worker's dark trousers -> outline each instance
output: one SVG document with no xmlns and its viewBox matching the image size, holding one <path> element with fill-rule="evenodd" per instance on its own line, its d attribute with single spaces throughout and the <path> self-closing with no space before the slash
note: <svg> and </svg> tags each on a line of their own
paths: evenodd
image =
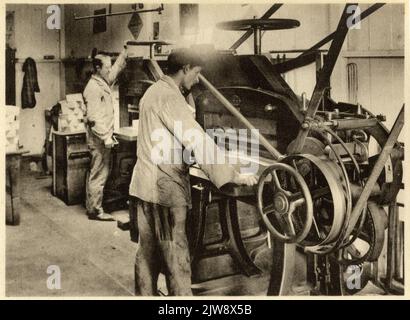
<svg viewBox="0 0 410 320">
<path fill-rule="evenodd" d="M 191 286 L 191 272 L 190 259 L 186 231 L 186 225 L 187 207 L 169 208 L 154 204 L 142 201 L 132 198 L 131 201 L 137 201 L 137 215 L 139 235 L 139 241 L 135 263 L 135 287 L 136 295 L 149 296 L 158 295 L 157 286 L 158 277 L 160 272 L 164 273 L 166 278 L 168 291 L 169 295 L 176 296 L 188 296 L 192 295 Z"/>
<path fill-rule="evenodd" d="M 109 175 L 110 169 L 111 153 L 111 149 L 105 147 L 102 142 L 98 143 L 89 144 L 89 149 L 91 154 L 90 173 L 86 185 L 86 208 L 88 214 L 97 214 L 103 211 L 102 207 L 103 195 L 104 187 Z"/>
</svg>

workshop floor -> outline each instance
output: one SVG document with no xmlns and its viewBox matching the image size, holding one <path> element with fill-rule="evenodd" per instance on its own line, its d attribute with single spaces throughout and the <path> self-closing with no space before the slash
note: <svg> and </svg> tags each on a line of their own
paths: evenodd
<svg viewBox="0 0 410 320">
<path fill-rule="evenodd" d="M 21 206 L 20 210 L 21 222 L 19 226 L 6 226 L 6 296 L 132 296 L 134 291 L 134 281 L 133 266 L 136 248 L 136 244 L 130 241 L 128 232 L 118 229 L 116 222 L 109 222 L 91 221 L 87 219 L 84 208 L 80 205 L 68 206 L 62 201 L 51 195 L 51 177 L 40 177 L 39 172 L 29 172 L 29 164 L 23 165 L 21 189 Z M 223 290 L 211 291 L 207 294 L 216 295 L 228 294 L 233 295 L 256 294 L 255 290 L 260 291 L 260 281 L 267 283 L 265 279 L 252 279 L 242 276 L 236 276 L 231 279 L 225 279 L 222 284 Z M 61 289 L 48 289 L 47 281 L 54 273 L 51 266 L 57 266 L 61 273 Z M 128 214 L 125 210 L 113 213 L 117 219 L 124 221 L 128 220 Z M 165 280 L 160 276 L 159 287 L 161 292 L 166 293 Z M 238 283 L 242 284 L 236 291 L 233 287 Z M 212 285 L 220 286 L 216 282 Z"/>
<path fill-rule="evenodd" d="M 23 296 L 27 297 L 36 296 L 70 296 L 132 296 L 134 291 L 133 263 L 137 244 L 130 241 L 128 232 L 121 231 L 114 222 L 89 221 L 86 216 L 84 208 L 80 205 L 68 206 L 62 201 L 51 195 L 51 177 L 39 178 L 39 172 L 29 172 L 27 165 L 22 176 L 21 205 L 21 222 L 19 226 L 6 226 L 6 295 L 10 297 Z M 248 278 L 244 276 L 234 276 L 209 283 L 208 286 L 221 288 L 198 294 L 215 295 L 262 295 L 269 280 L 262 277 L 256 278 Z M 61 271 L 61 289 L 51 289 L 47 288 L 47 279 L 55 274 L 55 265 Z M 114 213 L 118 220 L 126 221 L 128 214 L 125 210 Z M 163 276 L 159 282 L 160 291 L 166 293 Z M 379 294 L 372 290 L 366 294 Z"/>
<path fill-rule="evenodd" d="M 135 255 L 136 245 L 129 240 L 129 234 L 117 228 L 116 222 L 108 222 L 92 221 L 87 219 L 84 208 L 80 205 L 68 206 L 62 201 L 50 194 L 51 178 L 37 179 L 38 173 L 28 173 L 23 175 L 21 201 L 21 222 L 19 226 L 6 226 L 6 296 L 131 296 L 133 292 L 133 260 Z M 58 266 L 61 272 L 61 290 L 51 290 L 47 288 L 47 280 L 49 276 L 47 268 L 52 265 Z M 123 217 L 127 212 L 119 212 Z"/>
</svg>

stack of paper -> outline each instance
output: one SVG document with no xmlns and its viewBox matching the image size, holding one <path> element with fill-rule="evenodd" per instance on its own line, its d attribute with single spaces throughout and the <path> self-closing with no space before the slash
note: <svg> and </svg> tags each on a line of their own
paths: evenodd
<svg viewBox="0 0 410 320">
<path fill-rule="evenodd" d="M 58 130 L 62 132 L 77 132 L 85 130 L 84 117 L 85 109 L 85 105 L 81 94 L 68 94 L 65 100 L 59 101 L 61 108 L 61 113 L 59 117 Z"/>
<path fill-rule="evenodd" d="M 6 129 L 5 133 L 6 139 L 6 152 L 10 152 L 15 151 L 19 149 L 19 114 L 20 108 L 15 106 L 6 106 Z"/>
</svg>

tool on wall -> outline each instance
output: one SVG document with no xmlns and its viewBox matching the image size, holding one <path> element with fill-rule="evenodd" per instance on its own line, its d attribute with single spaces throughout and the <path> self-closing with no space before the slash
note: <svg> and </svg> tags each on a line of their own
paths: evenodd
<svg viewBox="0 0 410 320">
<path fill-rule="evenodd" d="M 109 13 L 104 14 L 100 14 L 88 16 L 77 17 L 75 13 L 74 14 L 74 19 L 75 21 L 79 20 L 90 19 L 105 17 L 116 16 L 129 14 L 142 13 L 154 12 L 158 12 L 158 14 L 161 14 L 164 9 L 164 8 L 163 4 L 160 4 L 160 6 L 156 8 L 150 9 L 144 9 L 138 10 L 139 6 L 135 5 L 133 10 L 118 12 L 111 12 L 111 4 L 109 8 Z"/>
</svg>

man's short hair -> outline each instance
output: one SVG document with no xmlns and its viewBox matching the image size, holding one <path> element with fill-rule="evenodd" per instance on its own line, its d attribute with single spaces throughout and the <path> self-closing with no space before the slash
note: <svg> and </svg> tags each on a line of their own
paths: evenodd
<svg viewBox="0 0 410 320">
<path fill-rule="evenodd" d="M 92 63 L 94 72 L 96 72 L 98 67 L 102 68 L 103 62 L 105 60 L 111 59 L 110 58 L 110 57 L 106 55 L 100 54 L 98 54 L 93 57 L 92 58 Z"/>
<path fill-rule="evenodd" d="M 175 74 L 185 66 L 189 64 L 191 68 L 196 67 L 203 67 L 204 63 L 203 59 L 196 53 L 192 49 L 184 48 L 180 48 L 172 51 L 168 57 L 167 64 L 167 73 L 173 75 L 171 74 Z"/>
</svg>

